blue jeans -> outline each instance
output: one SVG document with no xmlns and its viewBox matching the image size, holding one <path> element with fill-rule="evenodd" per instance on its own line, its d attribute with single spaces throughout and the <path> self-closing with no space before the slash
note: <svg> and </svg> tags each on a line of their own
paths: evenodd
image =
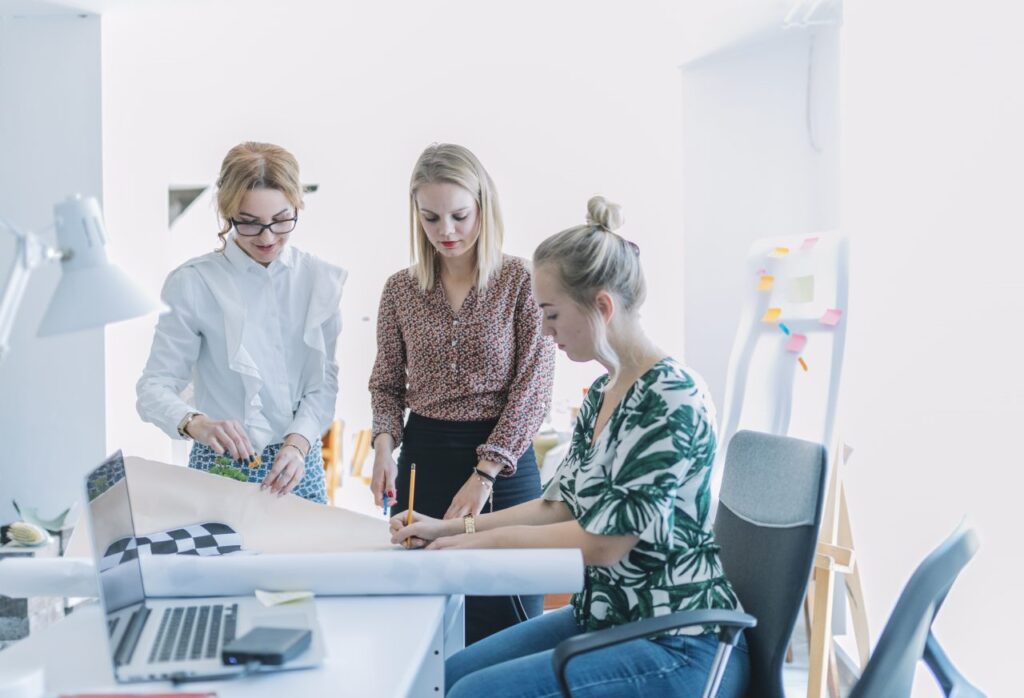
<svg viewBox="0 0 1024 698">
<path fill-rule="evenodd" d="M 450 698 L 536 698 L 561 696 L 552 664 L 553 648 L 562 641 L 583 632 L 574 620 L 570 607 L 565 607 L 504 630 L 472 645 L 450 657 L 445 664 L 446 695 Z M 578 656 L 569 663 L 567 675 L 574 696 L 581 698 L 611 698 L 663 696 L 700 696 L 718 645 L 716 634 L 696 635 L 665 636 L 654 640 L 636 640 Z M 742 696 L 749 678 L 749 657 L 743 639 L 731 654 L 718 695 L 722 698 L 738 698 Z"/>
</svg>

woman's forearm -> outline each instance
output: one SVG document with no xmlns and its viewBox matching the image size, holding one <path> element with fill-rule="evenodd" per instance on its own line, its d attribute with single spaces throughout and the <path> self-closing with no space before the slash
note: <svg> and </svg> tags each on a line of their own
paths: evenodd
<svg viewBox="0 0 1024 698">
<path fill-rule="evenodd" d="M 485 531 L 508 526 L 539 526 L 571 520 L 573 515 L 563 502 L 540 499 L 535 499 L 509 508 L 491 513 L 476 516 L 476 527 L 478 531 Z"/>
<path fill-rule="evenodd" d="M 616 564 L 626 556 L 640 539 L 636 536 L 600 535 L 588 532 L 582 528 L 576 519 L 540 526 L 511 526 L 487 532 L 483 534 L 494 547 L 501 548 L 576 548 L 581 550 L 585 564 L 589 566 L 611 566 Z"/>
</svg>

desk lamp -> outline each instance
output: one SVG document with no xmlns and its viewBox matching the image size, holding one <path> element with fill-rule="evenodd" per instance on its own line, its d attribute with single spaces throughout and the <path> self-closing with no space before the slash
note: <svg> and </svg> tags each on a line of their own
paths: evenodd
<svg viewBox="0 0 1024 698">
<path fill-rule="evenodd" d="M 58 246 L 53 248 L 32 232 L 22 231 L 0 219 L 0 227 L 10 231 L 17 240 L 11 273 L 0 299 L 0 363 L 7 354 L 9 337 L 31 273 L 43 263 L 60 261 L 63 273 L 40 325 L 37 336 L 47 336 L 97 327 L 146 314 L 160 306 L 123 271 L 108 260 L 106 249 L 107 235 L 96 198 L 73 195 L 54 206 Z"/>
</svg>

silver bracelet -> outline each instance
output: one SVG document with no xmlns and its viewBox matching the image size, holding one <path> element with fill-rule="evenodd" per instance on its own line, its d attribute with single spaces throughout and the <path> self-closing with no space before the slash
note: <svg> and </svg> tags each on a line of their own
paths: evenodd
<svg viewBox="0 0 1024 698">
<path fill-rule="evenodd" d="M 285 443 L 283 447 L 290 447 L 294 448 L 299 452 L 302 457 L 303 461 L 306 459 L 306 455 L 301 448 L 296 445 L 292 443 Z"/>
</svg>

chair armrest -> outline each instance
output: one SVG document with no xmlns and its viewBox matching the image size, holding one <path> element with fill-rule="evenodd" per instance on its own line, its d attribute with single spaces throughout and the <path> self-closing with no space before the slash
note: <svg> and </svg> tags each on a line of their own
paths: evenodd
<svg viewBox="0 0 1024 698">
<path fill-rule="evenodd" d="M 626 624 L 598 631 L 584 633 L 567 639 L 558 644 L 553 653 L 552 662 L 555 673 L 564 696 L 570 695 L 565 675 L 569 661 L 576 656 L 633 640 L 646 638 L 672 630 L 701 625 L 718 625 L 720 629 L 720 641 L 732 645 L 737 641 L 741 630 L 757 626 L 756 618 L 740 611 L 720 609 L 682 611 Z"/>
</svg>

